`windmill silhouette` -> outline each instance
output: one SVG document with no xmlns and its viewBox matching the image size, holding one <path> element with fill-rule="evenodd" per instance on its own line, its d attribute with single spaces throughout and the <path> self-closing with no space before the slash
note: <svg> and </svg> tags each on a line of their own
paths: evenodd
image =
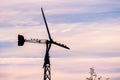
<svg viewBox="0 0 120 80">
<path fill-rule="evenodd" d="M 42 13 L 45 24 L 47 31 L 49 39 L 47 40 L 48 39 L 43 39 L 37 40 L 39 39 L 33 39 L 29 40 L 25 39 L 23 35 L 18 35 L 18 46 L 23 46 L 24 45 L 24 41 L 25 42 L 35 43 L 46 44 L 46 53 L 45 54 L 43 67 L 44 69 L 44 80 L 51 80 L 51 72 L 50 61 L 49 52 L 52 44 L 54 44 L 67 49 L 71 49 L 65 45 L 54 41 L 51 37 L 47 23 L 44 13 L 42 7 L 41 9 Z"/>
</svg>

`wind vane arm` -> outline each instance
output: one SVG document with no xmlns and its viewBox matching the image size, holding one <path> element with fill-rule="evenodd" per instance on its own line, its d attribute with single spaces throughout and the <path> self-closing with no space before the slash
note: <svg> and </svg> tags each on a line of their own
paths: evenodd
<svg viewBox="0 0 120 80">
<path fill-rule="evenodd" d="M 49 30 L 46 19 L 42 8 L 41 9 L 43 17 L 46 27 L 48 34 L 50 40 L 52 40 Z"/>
<path fill-rule="evenodd" d="M 39 39 L 41 40 L 37 39 L 31 39 L 29 40 L 25 39 L 23 35 L 19 35 L 18 33 L 18 46 L 23 46 L 25 42 L 33 43 L 37 43 L 44 44 L 49 40 L 43 39 Z"/>
<path fill-rule="evenodd" d="M 52 42 L 52 43 L 64 48 L 69 49 L 70 49 L 70 48 L 63 44 L 55 42 Z"/>
</svg>

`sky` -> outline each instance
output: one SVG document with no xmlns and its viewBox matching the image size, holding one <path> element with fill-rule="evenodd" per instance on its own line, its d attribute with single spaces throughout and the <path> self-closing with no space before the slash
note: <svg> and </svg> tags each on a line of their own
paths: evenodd
<svg viewBox="0 0 120 80">
<path fill-rule="evenodd" d="M 45 53 L 45 44 L 39 44 L 25 43 L 24 46 L 18 46 L 17 39 L 18 34 L 24 35 L 26 39 L 48 39 L 48 36 L 41 12 L 41 8 L 43 8 L 47 20 L 51 35 L 54 40 L 58 42 L 63 43 L 70 47 L 70 51 L 55 45 L 52 45 L 50 52 L 52 80 L 86 80 L 87 77 L 89 77 L 89 72 L 90 72 L 89 68 L 94 67 L 97 77 L 102 76 L 101 80 L 106 80 L 106 78 L 110 78 L 110 80 L 120 80 L 120 0 L 8 0 L 0 0 L 0 80 L 43 80 L 43 60 Z"/>
</svg>

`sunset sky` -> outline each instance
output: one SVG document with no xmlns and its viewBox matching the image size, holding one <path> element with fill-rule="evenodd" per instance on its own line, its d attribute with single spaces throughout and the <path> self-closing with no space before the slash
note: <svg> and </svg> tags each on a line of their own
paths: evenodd
<svg viewBox="0 0 120 80">
<path fill-rule="evenodd" d="M 52 80 L 86 80 L 86 77 L 89 77 L 89 68 L 94 67 L 96 73 L 98 77 L 102 76 L 101 80 L 105 80 L 106 78 L 110 78 L 110 80 L 120 80 L 120 0 L 0 0 L 0 80 L 43 80 L 43 60 L 45 53 L 45 44 L 39 44 L 25 43 L 24 46 L 20 47 L 17 44 L 17 35 L 20 34 L 24 35 L 26 39 L 32 39 L 36 38 L 41 39 L 48 39 L 46 28 L 44 23 L 41 11 L 41 6 L 44 10 L 45 14 L 47 20 L 51 35 L 54 40 L 58 42 L 63 43 L 70 47 L 70 51 L 55 45 L 52 45 L 50 52 L 52 76 Z"/>
</svg>

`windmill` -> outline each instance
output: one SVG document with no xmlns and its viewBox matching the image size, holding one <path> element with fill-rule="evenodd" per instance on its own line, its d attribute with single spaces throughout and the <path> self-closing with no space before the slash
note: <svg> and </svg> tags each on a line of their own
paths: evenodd
<svg viewBox="0 0 120 80">
<path fill-rule="evenodd" d="M 65 45 L 54 41 L 51 37 L 47 23 L 44 13 L 42 7 L 41 9 L 42 13 L 45 24 L 47 31 L 49 39 L 47 40 L 48 39 L 43 39 L 37 40 L 39 39 L 33 39 L 29 40 L 25 39 L 23 35 L 18 35 L 18 46 L 23 46 L 24 44 L 24 42 L 37 43 L 42 44 L 46 44 L 46 53 L 45 54 L 43 67 L 44 69 L 44 80 L 51 80 L 51 72 L 50 61 L 49 52 L 52 44 L 53 44 L 57 45 L 66 49 L 71 49 Z"/>
</svg>

